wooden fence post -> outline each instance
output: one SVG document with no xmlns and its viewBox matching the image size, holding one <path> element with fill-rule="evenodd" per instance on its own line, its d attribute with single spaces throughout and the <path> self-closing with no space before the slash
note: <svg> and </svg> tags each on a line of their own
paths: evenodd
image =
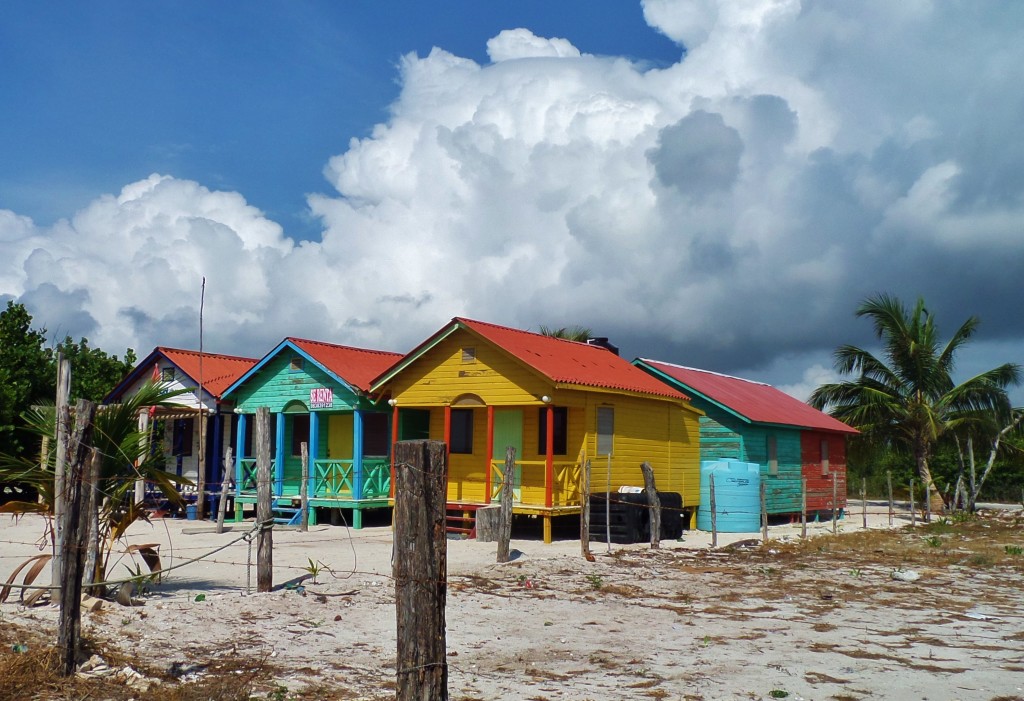
<svg viewBox="0 0 1024 701">
<path fill-rule="evenodd" d="M 833 535 L 837 534 L 838 498 L 836 472 L 831 472 L 832 488 L 832 531 Z"/>
<path fill-rule="evenodd" d="M 593 561 L 594 557 L 590 549 L 590 497 L 591 475 L 591 463 L 589 458 L 584 458 L 583 471 L 581 482 L 581 531 L 580 535 L 581 543 L 581 553 L 583 557 L 589 561 Z"/>
<path fill-rule="evenodd" d="M 718 542 L 717 521 L 717 515 L 714 474 L 712 472 L 709 476 L 709 492 L 711 517 L 712 537 L 712 548 L 717 547 Z"/>
<path fill-rule="evenodd" d="M 446 539 L 447 453 L 445 443 L 437 441 L 414 440 L 397 442 L 394 449 L 395 461 L 394 554 L 393 574 L 395 585 L 397 632 L 397 701 L 444 701 L 448 700 L 445 619 L 447 562 Z"/>
<path fill-rule="evenodd" d="M 650 463 L 645 461 L 641 465 L 641 469 L 643 476 L 645 487 L 644 487 L 647 500 L 650 511 L 650 542 L 652 550 L 660 548 L 661 519 L 661 510 L 660 499 L 657 493 L 653 468 Z"/>
<path fill-rule="evenodd" d="M 205 452 L 206 440 L 206 417 L 203 408 L 202 386 L 197 394 L 199 404 L 197 418 L 199 433 L 199 452 L 197 460 L 196 503 L 196 519 L 202 521 L 206 518 L 206 464 Z"/>
<path fill-rule="evenodd" d="M 802 477 L 801 484 L 801 538 L 807 538 L 807 479 Z"/>
<path fill-rule="evenodd" d="M 866 478 L 862 478 L 861 493 L 862 509 L 863 527 L 866 531 L 868 528 L 868 518 L 866 496 Z"/>
<path fill-rule="evenodd" d="M 910 481 L 910 529 L 919 524 L 918 523 L 918 510 L 915 506 L 913 502 L 913 479 L 911 476 Z"/>
<path fill-rule="evenodd" d="M 228 489 L 231 482 L 230 476 L 233 471 L 233 452 L 230 446 L 226 448 L 222 473 L 221 491 L 218 505 L 217 526 L 216 533 L 223 533 L 225 519 Z"/>
<path fill-rule="evenodd" d="M 309 511 L 308 494 L 309 468 L 309 461 L 308 444 L 302 441 L 300 448 L 301 452 L 301 472 L 300 495 L 300 532 L 308 532 Z"/>
<path fill-rule="evenodd" d="M 888 523 L 891 528 L 894 524 L 894 508 L 891 477 L 891 471 L 887 470 L 886 472 L 888 507 Z"/>
<path fill-rule="evenodd" d="M 760 505 L 760 516 L 762 531 L 762 541 L 767 544 L 768 538 L 768 524 L 766 502 L 766 485 L 764 481 L 760 481 L 759 495 Z"/>
<path fill-rule="evenodd" d="M 271 499 L 270 430 L 270 416 L 268 407 L 259 407 L 256 412 L 255 431 L 254 437 L 256 458 L 257 484 L 257 524 L 259 528 L 257 554 L 257 592 L 270 592 L 273 586 L 272 555 L 273 548 L 272 527 L 273 523 Z"/>
<path fill-rule="evenodd" d="M 64 480 L 65 508 L 62 514 L 64 521 L 64 537 L 62 541 L 62 575 L 58 629 L 58 653 L 60 657 L 60 675 L 71 676 L 76 670 L 81 628 L 80 618 L 84 539 L 88 523 L 88 515 L 83 507 L 83 490 L 87 459 L 92 441 L 93 428 L 96 406 L 92 401 L 80 400 L 76 406 L 74 430 L 68 441 L 66 459 L 67 472 Z"/>
<path fill-rule="evenodd" d="M 924 519 L 926 523 L 931 523 L 931 483 L 926 481 L 925 486 L 925 514 Z"/>
<path fill-rule="evenodd" d="M 57 382 L 55 414 L 56 443 L 53 503 L 54 527 L 54 555 L 51 565 L 51 585 L 58 586 L 63 582 L 63 544 L 65 485 L 65 466 L 67 458 L 69 429 L 71 422 L 69 404 L 71 373 L 70 361 L 58 351 L 57 362 Z M 52 598 L 58 598 L 59 592 L 53 591 Z"/>
<path fill-rule="evenodd" d="M 513 482 L 516 450 L 514 446 L 508 445 L 506 451 L 506 456 L 502 480 L 500 518 L 498 532 L 498 542 L 496 560 L 499 564 L 509 562 L 514 489 Z"/>
</svg>

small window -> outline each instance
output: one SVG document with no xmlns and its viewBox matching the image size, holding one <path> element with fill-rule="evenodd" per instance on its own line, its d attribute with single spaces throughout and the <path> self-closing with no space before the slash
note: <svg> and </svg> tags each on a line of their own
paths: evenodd
<svg viewBox="0 0 1024 701">
<path fill-rule="evenodd" d="M 768 475 L 778 475 L 778 467 L 777 444 L 776 437 L 770 434 L 767 438 Z"/>
<path fill-rule="evenodd" d="M 385 456 L 389 454 L 390 434 L 388 416 L 383 413 L 368 413 L 363 415 L 363 456 Z"/>
<path fill-rule="evenodd" d="M 166 367 L 161 370 L 161 382 L 170 382 L 174 381 L 175 377 L 175 369 L 172 367 Z"/>
<path fill-rule="evenodd" d="M 191 456 L 193 453 L 193 419 L 190 418 L 186 419 L 178 419 L 174 420 L 173 429 L 173 435 L 172 454 L 176 456 Z"/>
<path fill-rule="evenodd" d="M 830 473 L 829 448 L 829 444 L 827 440 L 823 439 L 820 443 L 820 453 L 822 476 L 828 476 Z"/>
<path fill-rule="evenodd" d="M 291 452 L 292 456 L 301 456 L 301 443 L 307 443 L 307 449 L 311 455 L 312 451 L 308 445 L 310 434 L 310 416 L 307 414 L 296 414 L 292 416 L 292 429 Z"/>
<path fill-rule="evenodd" d="M 304 368 L 304 359 L 300 357 L 296 357 L 291 359 L 289 366 L 289 372 L 295 373 L 298 372 L 302 372 Z"/>
<path fill-rule="evenodd" d="M 553 455 L 566 455 L 567 451 L 567 407 L 553 407 Z M 537 454 L 542 455 L 547 455 L 547 407 L 539 409 L 539 437 Z"/>
<path fill-rule="evenodd" d="M 597 454 L 602 455 L 611 455 L 613 450 L 614 422 L 614 407 L 597 407 Z"/>
<path fill-rule="evenodd" d="M 467 348 L 462 348 L 461 353 L 461 361 L 464 363 L 470 363 L 474 362 L 476 358 L 475 353 L 475 347 L 469 347 Z"/>
<path fill-rule="evenodd" d="M 454 454 L 473 454 L 473 409 L 451 409 L 450 452 Z"/>
</svg>

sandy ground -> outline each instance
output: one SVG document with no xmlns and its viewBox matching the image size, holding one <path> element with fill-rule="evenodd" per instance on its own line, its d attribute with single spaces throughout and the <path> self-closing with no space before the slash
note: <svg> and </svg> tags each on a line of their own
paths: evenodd
<svg viewBox="0 0 1024 701">
<path fill-rule="evenodd" d="M 466 540 L 448 540 L 447 642 L 451 699 L 480 699 L 1024 699 L 1024 578 L 1021 567 L 975 567 L 965 564 L 912 570 L 921 578 L 910 583 L 892 578 L 903 566 L 883 548 L 854 559 L 836 554 L 830 523 L 808 525 L 816 556 L 793 559 L 789 553 L 800 525 L 772 525 L 767 546 L 722 547 L 760 534 L 722 534 L 717 549 L 710 549 L 710 534 L 691 531 L 653 551 L 646 545 L 593 544 L 595 563 L 581 559 L 579 540 L 562 539 L 546 546 L 528 525 L 514 532 L 512 563 L 495 564 L 495 544 Z M 164 568 L 223 549 L 171 572 L 136 608 L 108 604 L 83 618 L 85 633 L 110 640 L 148 664 L 187 674 L 214 674 L 216 660 L 232 655 L 265 656 L 281 671 L 275 683 L 297 693 L 311 680 L 336 689 L 331 698 L 393 699 L 395 672 L 395 604 L 391 572 L 392 532 L 386 524 L 356 530 L 329 526 L 274 530 L 274 584 L 280 586 L 306 576 L 302 586 L 256 595 L 255 547 L 240 539 L 253 524 L 233 524 L 221 535 L 205 522 L 157 520 L 133 526 L 128 543 L 158 543 Z M 36 554 L 43 521 L 32 516 L 16 521 L 0 520 L 0 579 L 27 557 Z M 57 607 L 23 608 L 10 601 L 0 606 L 0 620 L 42 627 L 53 625 Z M 852 505 L 852 514 L 840 523 L 841 538 L 862 530 L 859 505 Z M 884 507 L 873 504 L 869 529 L 889 529 Z M 122 554 L 111 575 L 126 576 L 131 559 Z M 308 571 L 309 559 L 324 565 L 313 584 Z"/>
</svg>

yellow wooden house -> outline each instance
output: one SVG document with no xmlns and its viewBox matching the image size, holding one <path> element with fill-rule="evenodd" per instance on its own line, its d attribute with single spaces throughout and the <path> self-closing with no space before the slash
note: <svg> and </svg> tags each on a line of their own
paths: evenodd
<svg viewBox="0 0 1024 701">
<path fill-rule="evenodd" d="M 393 440 L 429 438 L 446 442 L 449 452 L 448 500 L 450 508 L 467 512 L 499 500 L 507 446 L 515 447 L 514 512 L 543 517 L 545 542 L 551 542 L 551 517 L 579 513 L 581 476 L 584 460 L 592 460 L 591 492 L 596 493 L 626 485 L 643 485 L 640 463 L 647 461 L 654 467 L 658 491 L 681 493 L 685 504 L 697 504 L 699 492 L 699 411 L 691 406 L 686 395 L 656 380 L 603 346 L 567 340 L 457 317 L 373 381 L 371 391 L 391 404 Z"/>
</svg>

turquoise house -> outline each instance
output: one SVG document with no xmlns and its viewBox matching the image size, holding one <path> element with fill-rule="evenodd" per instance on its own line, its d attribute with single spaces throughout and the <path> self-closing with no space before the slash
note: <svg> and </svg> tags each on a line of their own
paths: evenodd
<svg viewBox="0 0 1024 701">
<path fill-rule="evenodd" d="M 291 523 L 297 522 L 302 469 L 301 444 L 308 446 L 308 494 L 312 522 L 318 509 L 352 510 L 352 526 L 362 528 L 363 510 L 389 506 L 391 410 L 385 402 L 382 409 L 370 394 L 370 381 L 403 357 L 399 354 L 288 337 L 222 393 L 224 399 L 234 402 L 236 416 L 235 497 L 236 518 L 241 518 L 245 504 L 256 504 L 257 492 L 253 432 L 257 408 L 266 406 L 271 414 L 272 495 L 276 514 L 289 514 Z"/>
</svg>

